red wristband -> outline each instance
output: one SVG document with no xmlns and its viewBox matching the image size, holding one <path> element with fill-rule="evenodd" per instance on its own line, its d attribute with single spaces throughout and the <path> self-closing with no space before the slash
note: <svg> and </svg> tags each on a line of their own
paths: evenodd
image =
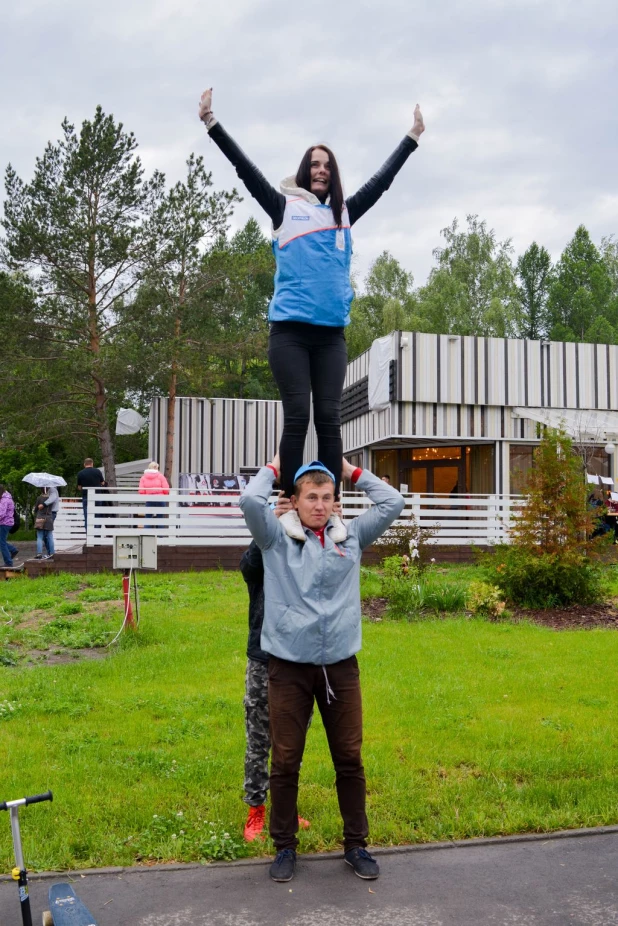
<svg viewBox="0 0 618 926">
<path fill-rule="evenodd" d="M 362 474 L 363 471 L 362 468 L 357 467 L 354 471 L 351 476 L 351 480 L 352 484 L 356 484 L 356 483 Z"/>
<path fill-rule="evenodd" d="M 270 469 L 274 474 L 276 479 L 278 479 L 279 475 L 276 469 L 273 465 L 269 463 L 270 464 L 266 464 L 266 467 Z"/>
</svg>

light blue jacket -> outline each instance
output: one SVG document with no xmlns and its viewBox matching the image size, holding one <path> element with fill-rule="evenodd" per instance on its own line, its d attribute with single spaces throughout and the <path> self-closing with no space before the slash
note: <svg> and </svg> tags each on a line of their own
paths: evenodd
<svg viewBox="0 0 618 926">
<path fill-rule="evenodd" d="M 356 654 L 361 647 L 360 568 L 362 550 L 376 540 L 400 515 L 405 503 L 400 493 L 365 469 L 355 485 L 375 503 L 360 516 L 347 523 L 348 538 L 337 545 L 329 538 L 327 524 L 324 549 L 312 530 L 305 529 L 305 543 L 289 537 L 269 506 L 275 473 L 264 466 L 248 485 L 240 499 L 240 505 L 250 531 L 263 553 L 264 569 L 265 612 L 261 640 L 261 649 L 284 660 L 328 666 Z"/>
<path fill-rule="evenodd" d="M 293 321 L 333 327 L 342 327 L 349 324 L 350 307 L 354 294 L 350 279 L 352 244 L 348 211 L 345 204 L 342 211 L 342 226 L 337 229 L 330 205 L 320 203 L 316 196 L 294 185 L 293 178 L 289 178 L 280 185 L 286 199 L 283 221 L 279 228 L 273 231 L 273 251 L 276 263 L 275 286 L 268 317 L 270 322 Z"/>
</svg>

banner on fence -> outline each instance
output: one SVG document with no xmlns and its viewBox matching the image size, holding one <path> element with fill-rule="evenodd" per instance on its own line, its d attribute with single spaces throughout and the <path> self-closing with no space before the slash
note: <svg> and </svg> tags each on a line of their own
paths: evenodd
<svg viewBox="0 0 618 926">
<path fill-rule="evenodd" d="M 247 485 L 248 480 L 246 476 L 238 474 L 210 473 L 180 473 L 179 478 L 179 488 L 182 495 L 191 496 L 180 503 L 186 507 L 196 507 L 212 509 L 214 513 L 222 508 L 238 508 L 239 495 Z"/>
</svg>

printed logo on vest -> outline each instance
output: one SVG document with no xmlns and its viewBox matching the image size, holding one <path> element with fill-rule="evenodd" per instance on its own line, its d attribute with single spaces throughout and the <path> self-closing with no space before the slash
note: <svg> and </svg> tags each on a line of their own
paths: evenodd
<svg viewBox="0 0 618 926">
<path fill-rule="evenodd" d="M 306 215 L 292 215 L 291 218 L 292 220 L 309 221 L 310 216 Z"/>
</svg>

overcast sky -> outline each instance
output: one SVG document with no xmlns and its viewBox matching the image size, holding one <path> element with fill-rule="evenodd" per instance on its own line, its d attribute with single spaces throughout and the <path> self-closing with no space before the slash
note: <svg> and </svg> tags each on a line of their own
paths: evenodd
<svg viewBox="0 0 618 926">
<path fill-rule="evenodd" d="M 160 168 L 173 182 L 183 176 L 184 160 L 191 151 L 204 154 L 216 187 L 230 188 L 237 178 L 196 117 L 201 89 L 214 86 L 213 112 L 274 184 L 295 170 L 306 146 L 322 140 L 337 153 L 348 195 L 373 173 L 412 125 L 414 104 L 420 101 L 428 128 L 420 144 L 383 200 L 354 227 L 356 270 L 362 277 L 373 260 L 386 248 L 422 283 L 431 268 L 441 228 L 468 213 L 479 213 L 502 239 L 511 237 L 518 254 L 536 239 L 557 257 L 579 223 L 587 225 L 595 241 L 618 231 L 617 91 L 618 5 L 614 0 L 469 0 L 328 0 L 301 3 L 278 0 L 110 0 L 86 3 L 75 0 L 2 0 L 0 43 L 1 170 L 10 161 L 25 180 L 48 140 L 57 139 L 63 116 L 78 124 L 100 104 L 135 133 L 146 169 Z M 253 214 L 267 231 L 268 221 L 248 195 L 235 214 L 235 226 Z"/>
</svg>

